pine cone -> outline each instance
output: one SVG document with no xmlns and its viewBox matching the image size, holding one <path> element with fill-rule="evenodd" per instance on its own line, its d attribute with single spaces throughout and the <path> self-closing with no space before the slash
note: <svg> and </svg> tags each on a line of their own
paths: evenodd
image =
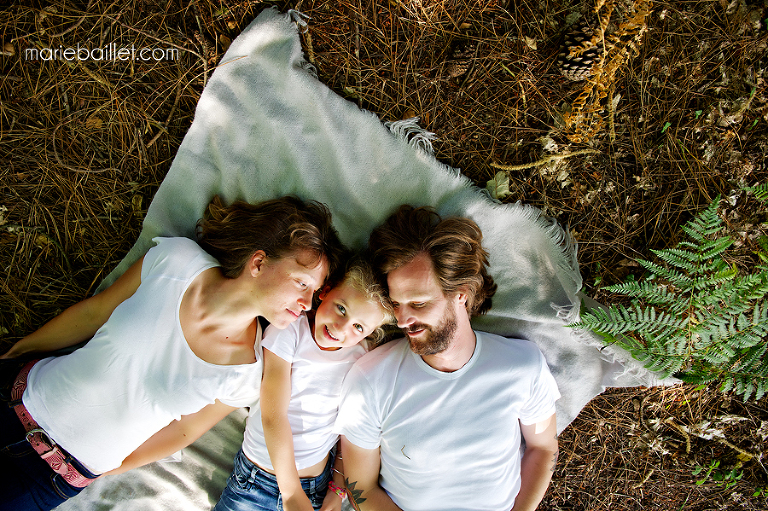
<svg viewBox="0 0 768 511">
<path fill-rule="evenodd" d="M 474 59 L 476 57 L 477 49 L 475 43 L 462 43 L 451 52 L 451 56 L 446 63 L 443 73 L 444 79 L 457 78 L 467 73 L 471 67 Z"/>
<path fill-rule="evenodd" d="M 592 76 L 592 69 L 593 65 L 600 57 L 602 50 L 602 46 L 592 45 L 575 55 L 570 55 L 571 49 L 583 47 L 583 44 L 590 41 L 594 33 L 593 29 L 591 28 L 582 21 L 575 26 L 573 30 L 566 34 L 562 48 L 558 56 L 558 67 L 562 75 L 570 80 L 577 81 L 583 80 Z"/>
</svg>

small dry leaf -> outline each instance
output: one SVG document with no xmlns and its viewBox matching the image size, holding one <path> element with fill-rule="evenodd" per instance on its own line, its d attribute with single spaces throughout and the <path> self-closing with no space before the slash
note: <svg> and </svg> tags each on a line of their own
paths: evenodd
<svg viewBox="0 0 768 511">
<path fill-rule="evenodd" d="M 140 214 L 142 209 L 143 197 L 144 196 L 138 195 L 134 195 L 131 200 L 133 212 L 136 214 Z"/>
<path fill-rule="evenodd" d="M 3 45 L 3 53 L 8 56 L 14 56 L 16 52 L 15 49 L 14 45 L 12 43 L 8 42 Z"/>
<path fill-rule="evenodd" d="M 537 44 L 536 39 L 525 36 L 524 39 L 526 44 L 529 48 L 533 50 L 537 50 Z"/>
<path fill-rule="evenodd" d="M 51 239 L 46 235 L 44 234 L 40 234 L 36 236 L 35 241 L 35 245 L 39 247 L 47 247 L 51 245 L 52 243 Z"/>
<path fill-rule="evenodd" d="M 227 23 L 228 28 L 231 30 L 235 29 L 237 26 L 236 22 L 232 20 L 231 20 L 227 22 Z"/>
<path fill-rule="evenodd" d="M 91 116 L 86 119 L 85 124 L 86 128 L 91 129 L 101 129 L 103 125 L 103 123 L 102 119 L 97 116 Z"/>
<path fill-rule="evenodd" d="M 495 174 L 494 178 L 488 181 L 486 187 L 492 198 L 500 200 L 510 195 L 511 195 L 509 184 L 509 177 L 505 172 L 501 171 Z"/>
<path fill-rule="evenodd" d="M 229 47 L 231 44 L 232 40 L 224 34 L 220 34 L 219 37 L 219 42 L 223 50 L 226 51 Z"/>
<path fill-rule="evenodd" d="M 461 23 L 459 27 L 460 30 L 466 30 L 470 28 L 471 28 L 472 25 L 469 23 L 463 22 L 465 23 Z"/>
</svg>

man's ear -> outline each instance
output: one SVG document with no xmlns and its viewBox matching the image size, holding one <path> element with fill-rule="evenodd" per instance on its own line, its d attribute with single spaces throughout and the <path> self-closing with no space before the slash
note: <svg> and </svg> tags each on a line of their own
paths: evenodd
<svg viewBox="0 0 768 511">
<path fill-rule="evenodd" d="M 465 308 L 467 307 L 468 299 L 468 286 L 460 286 L 456 292 L 456 297 L 459 303 Z"/>
<path fill-rule="evenodd" d="M 263 250 L 258 250 L 251 256 L 248 262 L 248 269 L 251 275 L 255 277 L 262 269 L 267 257 Z"/>
</svg>

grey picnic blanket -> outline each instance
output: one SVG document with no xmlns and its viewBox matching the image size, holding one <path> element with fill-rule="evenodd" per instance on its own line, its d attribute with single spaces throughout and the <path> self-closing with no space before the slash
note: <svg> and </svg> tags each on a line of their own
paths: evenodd
<svg viewBox="0 0 768 511">
<path fill-rule="evenodd" d="M 380 119 L 339 96 L 317 80 L 312 66 L 303 58 L 297 21 L 302 21 L 299 13 L 267 9 L 234 40 L 203 91 L 193 122 L 168 173 L 150 205 L 141 234 L 134 247 L 103 285 L 107 285 L 149 249 L 153 236 L 194 236 L 196 222 L 215 193 L 228 201 L 242 199 L 253 202 L 290 194 L 328 204 L 342 240 L 352 248 L 364 247 L 370 232 L 402 203 L 434 206 L 442 216 L 465 216 L 477 221 L 484 234 L 484 245 L 490 251 L 491 274 L 499 285 L 491 312 L 473 322 L 476 329 L 534 341 L 541 348 L 563 395 L 557 405 L 558 427 L 562 431 L 592 398 L 609 386 L 650 386 L 664 383 L 631 359 L 628 354 L 613 348 L 598 350 L 599 342 L 587 334 L 563 327 L 579 317 L 581 279 L 576 259 L 576 245 L 564 229 L 535 208 L 521 204 L 507 205 L 496 202 L 457 171 L 436 160 L 431 153 L 431 134 L 420 129 L 414 119 L 385 125 Z M 78 497 L 60 507 L 64 510 L 205 510 L 216 502 L 231 468 L 232 459 L 241 442 L 244 414 L 237 411 L 185 451 L 181 462 L 160 462 L 122 475 L 99 480 Z"/>
</svg>

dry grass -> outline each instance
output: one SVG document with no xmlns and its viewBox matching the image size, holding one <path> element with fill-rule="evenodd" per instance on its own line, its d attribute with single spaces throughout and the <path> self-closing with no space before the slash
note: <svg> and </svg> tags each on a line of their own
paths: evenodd
<svg viewBox="0 0 768 511">
<path fill-rule="evenodd" d="M 742 249 L 733 263 L 750 269 L 765 216 L 738 186 L 766 182 L 768 101 L 765 83 L 768 37 L 766 8 L 737 1 L 654 2 L 637 56 L 625 60 L 605 88 L 604 129 L 578 145 L 570 141 L 564 118 L 584 87 L 561 78 L 554 64 L 564 35 L 578 13 L 588 17 L 593 1 L 423 0 L 312 0 L 273 2 L 218 0 L 146 2 L 92 0 L 88 2 L 22 2 L 0 9 L 3 51 L 0 98 L 0 342 L 7 346 L 69 305 L 88 295 L 135 241 L 147 207 L 193 117 L 199 94 L 228 44 L 265 6 L 295 7 L 312 17 L 303 37 L 307 57 L 317 66 L 321 80 L 340 94 L 389 121 L 419 115 L 422 126 L 437 134 L 436 157 L 462 171 L 481 186 L 498 171 L 493 164 L 510 166 L 511 201 L 521 200 L 539 207 L 569 226 L 580 242 L 580 260 L 588 292 L 605 301 L 614 299 L 594 287 L 595 282 L 613 283 L 638 270 L 631 258 L 648 256 L 648 249 L 676 243 L 679 226 L 718 195 L 724 196 L 724 214 Z M 732 489 L 712 481 L 697 486 L 692 470 L 716 460 L 729 469 L 738 464 L 737 448 L 690 435 L 690 451 L 682 430 L 730 414 L 746 420 L 714 426 L 735 446 L 751 454 L 764 452 L 768 413 L 766 400 L 748 405 L 712 392 L 683 388 L 612 390 L 594 400 L 562 436 L 562 461 L 542 509 L 758 509 L 768 507 L 767 497 L 751 497 L 758 488 L 768 488 L 768 474 L 757 458 L 742 462 L 743 477 Z M 179 57 L 174 61 L 65 63 L 23 60 L 25 48 L 102 47 L 111 42 L 121 47 L 175 48 Z M 628 1 L 616 3 L 612 31 L 627 14 Z M 590 151 L 536 165 L 545 157 Z"/>
</svg>

